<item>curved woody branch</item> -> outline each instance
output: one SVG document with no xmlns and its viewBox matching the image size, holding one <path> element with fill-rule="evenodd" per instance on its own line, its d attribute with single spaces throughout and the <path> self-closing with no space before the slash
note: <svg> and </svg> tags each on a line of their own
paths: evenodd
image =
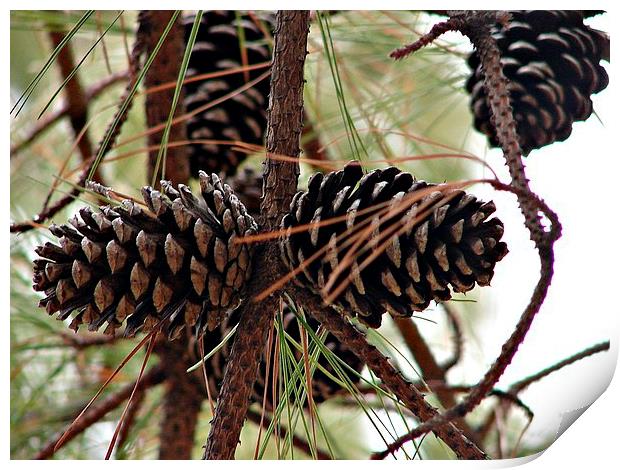
<svg viewBox="0 0 620 470">
<path fill-rule="evenodd" d="M 462 402 L 396 440 L 385 452 L 391 452 L 408 442 L 456 418 L 462 417 L 471 412 L 492 389 L 512 360 L 529 329 L 545 298 L 553 276 L 554 253 L 553 244 L 561 236 L 561 227 L 556 214 L 537 196 L 531 191 L 525 172 L 507 85 L 508 81 L 502 71 L 500 52 L 494 39 L 491 34 L 490 26 L 496 22 L 505 23 L 509 17 L 506 12 L 452 11 L 449 21 L 450 29 L 459 31 L 471 40 L 480 58 L 485 78 L 484 82 L 488 101 L 493 116 L 492 120 L 512 179 L 510 189 L 515 193 L 527 227 L 538 251 L 541 265 L 540 277 L 530 300 L 512 334 L 504 344 L 501 353 L 482 379 Z M 551 223 L 550 229 L 546 232 L 540 220 L 541 212 L 545 214 Z M 427 37 L 425 41 L 418 41 L 421 47 L 430 42 Z M 409 50 L 418 50 L 413 44 Z"/>
</svg>

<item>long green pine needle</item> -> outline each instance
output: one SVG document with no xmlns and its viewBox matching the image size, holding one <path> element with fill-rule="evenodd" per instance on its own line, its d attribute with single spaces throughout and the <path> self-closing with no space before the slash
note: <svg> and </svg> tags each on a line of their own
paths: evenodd
<svg viewBox="0 0 620 470">
<path fill-rule="evenodd" d="M 80 29 L 82 26 L 94 12 L 94 10 L 88 10 L 62 40 L 54 50 L 42 68 L 33 79 L 11 109 L 10 113 L 11 115 L 18 105 L 20 105 L 15 114 L 15 118 L 19 113 L 45 74 L 49 69 L 58 55 L 71 39 Z"/>
<path fill-rule="evenodd" d="M 41 117 L 50 106 L 57 96 L 71 79 L 72 79 L 79 69 L 82 64 L 99 43 L 103 40 L 104 37 L 124 12 L 122 9 L 106 29 L 88 50 L 79 62 L 58 88 L 53 94 L 37 117 L 37 120 L 41 118 Z"/>
</svg>

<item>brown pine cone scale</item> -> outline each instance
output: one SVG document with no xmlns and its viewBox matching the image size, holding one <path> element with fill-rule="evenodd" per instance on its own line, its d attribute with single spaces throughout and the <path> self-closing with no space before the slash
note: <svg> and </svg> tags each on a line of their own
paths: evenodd
<svg viewBox="0 0 620 470">
<path fill-rule="evenodd" d="M 592 94 L 598 93 L 607 87 L 609 80 L 607 73 L 600 63 L 608 55 L 609 39 L 607 35 L 584 24 L 584 17 L 591 16 L 592 11 L 536 10 L 532 11 L 510 11 L 512 18 L 505 27 L 499 24 L 493 27 L 492 33 L 500 50 L 503 71 L 508 80 L 512 106 L 522 150 L 525 155 L 534 150 L 555 142 L 564 141 L 571 135 L 573 122 L 588 120 L 593 111 Z M 465 86 L 471 97 L 471 105 L 477 129 L 487 135 L 492 146 L 499 146 L 487 101 L 483 73 L 478 55 L 474 51 L 467 62 L 473 72 Z"/>
<path fill-rule="evenodd" d="M 317 172 L 309 181 L 308 190 L 297 193 L 292 202 L 290 212 L 283 218 L 282 227 L 285 232 L 279 239 L 284 263 L 292 270 L 297 269 L 296 282 L 321 294 L 332 276 L 336 276 L 332 289 L 343 284 L 347 287 L 335 298 L 334 305 L 345 311 L 356 315 L 370 327 L 379 327 L 384 311 L 396 316 L 411 316 L 414 312 L 426 309 L 432 300 L 443 301 L 451 299 L 451 292 L 468 292 L 477 285 L 488 286 L 493 276 L 495 264 L 507 254 L 507 245 L 500 240 L 503 234 L 503 223 L 497 218 L 487 219 L 496 209 L 492 202 L 484 203 L 464 191 L 416 180 L 412 175 L 393 167 L 364 174 L 360 166 L 352 162 L 342 170 L 323 175 Z M 352 244 L 346 240 L 358 235 L 358 246 L 352 258 L 348 256 Z M 352 259 L 351 263 L 337 275 L 333 274 L 342 263 Z M 292 230 L 307 223 L 309 228 L 301 231 Z M 371 254 L 376 258 L 366 261 Z"/>
<path fill-rule="evenodd" d="M 269 90 L 269 78 L 264 79 L 238 93 L 238 90 L 267 71 L 268 67 L 230 73 L 224 73 L 230 70 L 269 62 L 271 58 L 270 36 L 274 16 L 267 12 L 244 13 L 233 11 L 208 10 L 203 13 L 189 63 L 187 78 L 205 74 L 224 72 L 221 76 L 190 82 L 185 85 L 185 106 L 188 113 L 205 106 L 209 106 L 191 118 L 187 124 L 188 137 L 196 141 L 188 147 L 192 175 L 196 175 L 199 170 L 233 175 L 241 162 L 246 158 L 247 154 L 230 144 L 236 141 L 262 146 L 266 127 L 266 114 Z M 188 15 L 184 20 L 186 40 L 188 39 L 195 19 L 194 15 Z"/>
<path fill-rule="evenodd" d="M 97 330 L 107 322 L 106 333 L 112 333 L 126 322 L 125 335 L 132 335 L 139 330 L 147 331 L 167 319 L 170 336 L 176 336 L 183 327 L 213 328 L 238 305 L 251 270 L 252 246 L 237 242 L 239 238 L 256 233 L 256 223 L 229 187 L 216 176 L 200 172 L 201 198 L 196 197 L 185 184 L 174 188 L 169 182 L 162 182 L 161 192 L 147 186 L 141 191 L 147 208 L 127 199 L 117 207 L 107 206 L 94 210 L 86 206 L 64 226 L 51 225 L 50 230 L 58 239 L 58 244 L 49 242 L 35 250 L 41 258 L 34 261 L 33 288 L 46 294 L 39 304 L 51 315 L 58 312 L 58 319 L 63 320 L 75 311 L 70 327 L 76 329 L 83 323 L 91 330 Z"/>
</svg>

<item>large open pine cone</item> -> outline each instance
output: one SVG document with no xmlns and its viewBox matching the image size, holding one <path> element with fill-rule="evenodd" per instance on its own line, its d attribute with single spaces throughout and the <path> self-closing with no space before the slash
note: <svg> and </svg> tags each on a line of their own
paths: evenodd
<svg viewBox="0 0 620 470">
<path fill-rule="evenodd" d="M 146 187 L 141 191 L 150 212 L 128 199 L 116 207 L 106 206 L 96 210 L 84 206 L 68 225 L 51 225 L 50 232 L 59 238 L 59 245 L 49 242 L 35 250 L 41 258 L 34 261 L 33 289 L 46 292 L 39 304 L 50 314 L 59 312 L 58 318 L 63 320 L 76 311 L 70 327 L 76 329 L 85 322 L 90 330 L 97 330 L 107 321 L 106 333 L 112 333 L 126 321 L 125 333 L 130 335 L 141 329 L 147 331 L 164 319 L 169 319 L 169 334 L 173 337 L 185 326 L 212 329 L 239 304 L 251 267 L 252 246 L 236 242 L 238 238 L 256 233 L 257 225 L 227 184 L 222 184 L 218 177 L 201 172 L 199 176 L 202 198 L 195 197 L 186 185 L 179 185 L 177 189 L 162 181 L 162 192 Z"/>
<path fill-rule="evenodd" d="M 312 381 L 312 395 L 315 403 L 320 403 L 346 390 L 335 380 L 344 380 L 320 351 L 316 362 L 309 358 L 309 365 L 313 368 Z M 364 366 L 363 362 L 353 353 L 346 348 L 331 334 L 326 334 L 324 344 L 330 351 L 351 368 L 338 364 L 339 368 L 353 385 L 360 382 L 359 376 Z M 268 409 L 273 409 L 273 367 L 276 360 L 275 349 L 272 345 L 269 370 L 267 370 L 266 352 L 261 360 L 258 378 L 255 383 L 251 400 L 262 405 L 264 397 L 265 387 L 267 387 L 266 401 Z M 224 376 L 224 371 L 229 359 L 233 338 L 229 338 L 205 363 L 210 384 L 210 388 L 217 394 Z M 237 310 L 223 321 L 218 328 L 205 334 L 203 340 L 205 354 L 215 349 L 230 331 L 238 324 L 240 311 Z M 285 332 L 300 345 L 300 326 L 296 319 L 296 315 L 288 306 L 284 306 L 282 314 L 282 322 Z M 301 367 L 300 373 L 304 381 L 303 385 L 296 381 L 296 386 L 306 391 L 305 374 L 303 367 L 303 355 L 300 351 L 296 350 L 294 345 L 289 343 L 290 348 Z M 319 328 L 319 323 L 307 315 L 305 319 L 310 328 L 316 333 Z M 311 354 L 314 347 L 309 334 L 308 343 Z M 329 375 L 322 371 L 321 367 L 325 368 Z M 282 386 L 282 375 L 278 383 Z M 295 400 L 295 396 L 290 396 L 290 400 Z"/>
<path fill-rule="evenodd" d="M 443 301 L 451 298 L 450 287 L 456 292 L 468 292 L 477 284 L 484 286 L 490 284 L 495 265 L 508 251 L 505 243 L 500 241 L 503 234 L 503 223 L 497 218 L 486 220 L 495 210 L 493 202 L 484 203 L 460 190 L 415 180 L 413 176 L 394 167 L 373 171 L 364 176 L 360 165 L 351 163 L 342 170 L 325 175 L 318 173 L 312 176 L 306 192 L 299 192 L 294 196 L 289 213 L 283 218 L 282 227 L 286 232 L 279 238 L 283 260 L 291 270 L 301 267 L 295 278 L 298 283 L 315 291 L 321 291 L 353 245 L 343 244 L 356 235 L 362 235 L 353 263 L 339 274 L 334 288 L 347 281 L 347 287 L 335 300 L 335 305 L 359 317 L 367 326 L 378 327 L 385 310 L 396 316 L 411 316 L 414 312 L 424 310 L 432 300 Z M 380 254 L 363 269 L 359 268 L 369 255 Z M 395 235 L 382 238 L 393 227 L 400 229 Z M 302 231 L 292 230 L 306 224 L 312 224 Z M 373 206 L 383 204 L 383 211 L 373 210 Z M 314 256 L 320 249 L 325 249 L 319 256 Z M 323 224 L 331 220 L 336 219 L 337 223 Z"/>
<path fill-rule="evenodd" d="M 493 34 L 501 51 L 503 71 L 509 82 L 510 95 L 522 151 L 526 156 L 530 151 L 558 141 L 564 141 L 570 136 L 574 122 L 586 120 L 593 112 L 591 95 L 605 89 L 608 84 L 608 75 L 600 63 L 609 47 L 609 38 L 603 33 L 583 24 L 584 11 L 559 11 L 537 10 L 532 11 L 511 11 L 512 19 L 506 26 L 496 25 L 493 29 Z M 474 51 L 467 60 L 473 72 L 465 86 L 470 94 L 476 129 L 487 135 L 492 146 L 499 146 L 494 129 L 483 83 L 484 79 L 478 55 Z"/>
<path fill-rule="evenodd" d="M 190 112 L 209 103 L 214 105 L 192 117 L 187 124 L 187 132 L 190 139 L 225 141 L 238 141 L 262 146 L 266 127 L 266 112 L 268 104 L 269 78 L 263 79 L 246 90 L 239 93 L 235 91 L 269 70 L 265 67 L 244 72 L 240 71 L 190 83 L 185 86 L 185 111 Z M 187 77 L 210 73 L 224 72 L 230 69 L 256 65 L 271 61 L 269 38 L 273 20 L 272 14 L 265 12 L 255 12 L 251 15 L 232 11 L 219 11 L 212 10 L 204 12 L 190 59 Z M 234 174 L 239 163 L 246 158 L 246 153 L 236 150 L 227 143 L 195 143 L 188 147 L 192 175 L 196 175 L 200 169 L 210 172 L 222 172 L 228 175 Z M 189 15 L 184 20 L 186 39 L 189 38 L 195 16 Z M 228 94 L 235 94 L 219 103 L 215 102 Z"/>
</svg>

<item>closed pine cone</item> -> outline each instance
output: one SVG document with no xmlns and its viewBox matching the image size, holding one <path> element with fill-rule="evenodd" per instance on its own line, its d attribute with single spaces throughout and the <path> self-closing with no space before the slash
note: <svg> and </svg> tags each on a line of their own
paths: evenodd
<svg viewBox="0 0 620 470">
<path fill-rule="evenodd" d="M 317 292 L 324 289 L 333 272 L 340 266 L 352 245 L 343 245 L 348 239 L 361 234 L 353 262 L 337 276 L 334 288 L 346 281 L 346 288 L 336 297 L 334 305 L 357 316 L 370 327 L 379 327 L 384 311 L 396 316 L 411 316 L 414 312 L 424 310 L 432 300 L 443 301 L 451 298 L 450 286 L 454 292 L 466 292 L 478 285 L 489 286 L 496 264 L 508 251 L 505 243 L 500 241 L 503 234 L 503 223 L 497 218 L 486 220 L 495 210 L 493 202 L 484 203 L 461 190 L 414 180 L 413 176 L 394 167 L 373 171 L 364 176 L 359 164 L 351 163 L 342 170 L 323 175 L 318 173 L 311 177 L 307 191 L 298 192 L 292 202 L 290 212 L 283 218 L 282 227 L 285 232 L 280 238 L 282 258 L 290 270 L 298 269 L 296 282 Z M 362 265 L 369 256 L 379 255 L 363 269 Z M 293 231 L 296 227 L 311 224 L 305 230 Z M 386 236 L 392 227 L 399 231 Z M 319 226 L 332 219 L 338 222 Z"/>
<path fill-rule="evenodd" d="M 587 120 L 594 110 L 591 95 L 605 89 L 609 80 L 606 71 L 600 64 L 609 50 L 609 38 L 603 33 L 583 24 L 584 16 L 592 16 L 589 12 L 536 10 L 532 11 L 511 11 L 512 18 L 505 28 L 500 25 L 493 27 L 493 33 L 502 56 L 503 71 L 508 80 L 512 106 L 523 155 L 552 143 L 565 140 L 571 135 L 573 122 Z M 470 55 L 468 62 L 473 73 L 466 83 L 466 89 L 470 94 L 476 129 L 486 134 L 492 146 L 499 146 L 494 129 L 483 83 L 484 79 L 478 56 L 475 52 Z"/>
<path fill-rule="evenodd" d="M 213 329 L 238 305 L 242 297 L 245 283 L 251 272 L 252 245 L 236 243 L 237 238 L 256 233 L 257 224 L 228 186 L 222 183 L 216 175 L 209 176 L 200 172 L 201 199 L 194 196 L 186 185 L 179 185 L 176 190 L 170 183 L 162 182 L 162 192 L 146 187 L 141 191 L 149 211 L 126 199 L 117 207 L 107 206 L 94 210 L 86 206 L 66 225 L 49 227 L 52 234 L 59 238 L 58 244 L 48 242 L 35 250 L 41 258 L 34 261 L 34 289 L 47 294 L 39 303 L 50 315 L 59 312 L 58 319 L 63 320 L 75 311 L 71 327 L 76 330 L 84 322 L 93 332 L 107 322 L 106 333 L 113 333 L 126 321 L 125 335 L 131 335 L 140 329 L 147 331 L 167 318 L 169 335 L 174 338 L 184 326 Z"/>
</svg>

